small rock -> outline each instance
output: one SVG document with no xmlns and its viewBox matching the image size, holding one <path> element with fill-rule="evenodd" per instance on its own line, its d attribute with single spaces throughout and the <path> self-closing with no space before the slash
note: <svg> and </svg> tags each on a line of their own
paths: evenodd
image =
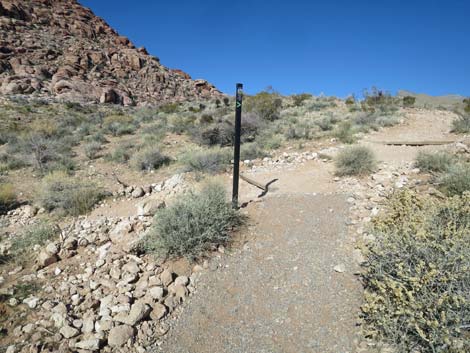
<svg viewBox="0 0 470 353">
<path fill-rule="evenodd" d="M 38 256 L 37 261 L 38 264 L 40 268 L 46 267 L 57 262 L 59 260 L 58 259 L 57 255 L 53 254 L 48 253 L 50 252 L 45 251 L 41 251 Z"/>
<path fill-rule="evenodd" d="M 79 334 L 79 330 L 75 328 L 65 325 L 60 329 L 59 333 L 63 336 L 68 339 L 76 336 Z"/>
<path fill-rule="evenodd" d="M 120 347 L 127 343 L 128 340 L 134 337 L 135 333 L 135 331 L 133 327 L 126 325 L 120 325 L 122 326 L 117 326 L 111 329 L 108 336 L 108 344 L 112 347 Z"/>
<path fill-rule="evenodd" d="M 151 313 L 150 314 L 151 319 L 155 321 L 157 321 L 164 317 L 165 316 L 167 312 L 167 308 L 162 304 L 156 303 L 158 304 L 155 304 Z"/>
<path fill-rule="evenodd" d="M 161 273 L 160 277 L 162 282 L 164 286 L 166 286 L 170 285 L 173 281 L 173 273 L 167 269 L 166 269 Z"/>
<path fill-rule="evenodd" d="M 145 195 L 145 191 L 140 187 L 138 187 L 133 190 L 131 195 L 135 198 L 139 198 Z"/>
<path fill-rule="evenodd" d="M 24 299 L 23 302 L 24 303 L 30 308 L 32 309 L 36 308 L 39 302 L 39 298 L 35 297 L 31 297 Z"/>
<path fill-rule="evenodd" d="M 189 284 L 189 278 L 186 276 L 179 276 L 174 280 L 175 285 L 179 285 L 186 286 Z"/>
<path fill-rule="evenodd" d="M 153 287 L 149 289 L 149 293 L 152 298 L 156 300 L 158 300 L 162 299 L 164 295 L 164 291 L 162 287 Z"/>
<path fill-rule="evenodd" d="M 151 311 L 151 308 L 147 304 L 139 302 L 135 302 L 132 306 L 130 311 L 128 315 L 125 313 L 120 313 L 114 317 L 115 321 L 121 322 L 128 325 L 133 326 L 135 325 L 144 319 L 147 318 Z"/>
<path fill-rule="evenodd" d="M 89 339 L 77 342 L 75 345 L 75 348 L 91 351 L 96 351 L 100 349 L 100 340 L 97 338 L 92 338 L 94 339 Z"/>
<path fill-rule="evenodd" d="M 334 272 L 335 271 L 339 273 L 341 273 L 345 272 L 346 269 L 344 264 L 338 264 L 340 265 L 336 265 L 334 268 Z"/>
</svg>

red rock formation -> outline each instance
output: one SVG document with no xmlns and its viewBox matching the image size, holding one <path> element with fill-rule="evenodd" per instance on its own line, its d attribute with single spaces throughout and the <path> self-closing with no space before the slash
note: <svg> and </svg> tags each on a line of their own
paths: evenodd
<svg viewBox="0 0 470 353">
<path fill-rule="evenodd" d="M 204 80 L 191 80 L 190 76 L 180 70 L 171 70 L 160 64 L 159 59 L 148 54 L 145 48 L 136 48 L 127 37 L 121 36 L 104 21 L 82 6 L 74 0 L 0 0 L 0 95 L 17 94 L 54 97 L 73 101 L 123 104 L 158 103 L 217 96 L 222 95 L 215 87 Z"/>
</svg>

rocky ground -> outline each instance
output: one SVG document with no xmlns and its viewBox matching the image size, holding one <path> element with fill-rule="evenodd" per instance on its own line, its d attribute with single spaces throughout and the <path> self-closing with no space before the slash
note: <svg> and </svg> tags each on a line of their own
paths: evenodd
<svg viewBox="0 0 470 353">
<path fill-rule="evenodd" d="M 365 178 L 335 178 L 332 158 L 343 146 L 331 141 L 303 152 L 284 152 L 272 158 L 243 162 L 244 173 L 264 182 L 277 178 L 265 198 L 258 198 L 259 191 L 245 183 L 241 184 L 242 202 L 248 205 L 243 210 L 250 218 L 250 226 L 239 234 L 233 252 L 220 247 L 211 258 L 198 264 L 190 264 L 185 261 L 172 262 L 141 255 L 134 251 L 135 245 L 151 224 L 151 214 L 189 186 L 188 175 L 176 175 L 162 183 L 143 186 L 122 187 L 114 196 L 117 201 L 107 201 L 90 214 L 59 225 L 61 238 L 36 249 L 34 262 L 13 266 L 0 276 L 0 294 L 9 300 L 0 309 L 6 320 L 7 335 L 1 339 L 6 352 L 84 352 L 103 351 L 141 352 L 156 350 L 181 352 L 238 351 L 258 351 L 337 352 L 368 351 L 368 343 L 357 339 L 359 331 L 355 326 L 360 303 L 361 289 L 355 276 L 362 261 L 360 244 L 374 239 L 367 231 L 368 224 L 381 210 L 382 204 L 393 190 L 409 187 L 436 195 L 440 194 L 414 166 L 412 161 L 417 150 L 428 147 L 387 146 L 382 144 L 377 150 L 379 166 L 375 173 Z M 425 118 L 431 124 L 437 117 L 419 111 L 407 118 L 405 124 L 365 138 L 361 143 L 368 144 L 386 138 L 397 141 L 407 131 L 420 129 Z M 1 218 L 2 227 L 20 227 L 37 222 L 42 211 L 30 206 L 24 206 Z M 459 138 L 448 134 L 450 117 L 443 112 L 434 138 Z M 468 143 L 464 141 L 436 148 L 451 148 L 457 153 L 468 153 Z M 25 297 L 15 296 L 19 287 L 30 288 Z M 0 251 L 8 251 L 8 242 L 2 242 Z M 229 189 L 230 179 L 227 174 L 226 183 Z"/>
</svg>

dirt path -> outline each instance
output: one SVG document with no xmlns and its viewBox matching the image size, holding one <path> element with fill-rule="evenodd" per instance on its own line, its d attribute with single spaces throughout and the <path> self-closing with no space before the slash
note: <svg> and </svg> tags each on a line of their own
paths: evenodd
<svg viewBox="0 0 470 353">
<path fill-rule="evenodd" d="M 254 228 L 253 240 L 246 244 L 243 251 L 223 259 L 219 270 L 204 273 L 199 283 L 197 294 L 185 310 L 162 348 L 166 352 L 182 353 L 243 352 L 351 352 L 353 347 L 354 328 L 361 296 L 361 289 L 353 274 L 354 268 L 346 240 L 346 224 L 348 205 L 343 195 L 282 194 L 267 198 L 265 202 L 256 204 L 250 212 L 253 218 L 260 221 Z M 347 270 L 343 273 L 335 272 L 334 267 L 342 263 Z"/>
<path fill-rule="evenodd" d="M 260 190 L 241 182 L 241 202 L 260 201 L 248 204 L 247 211 L 254 222 L 251 238 L 241 252 L 220 258 L 219 270 L 202 273 L 196 296 L 187 304 L 181 316 L 175 323 L 160 350 L 167 352 L 183 353 L 238 352 L 351 352 L 355 350 L 354 338 L 358 331 L 355 325 L 362 295 L 361 286 L 353 274 L 357 269 L 353 260 L 354 236 L 347 236 L 348 208 L 346 197 L 355 190 L 340 191 L 335 182 L 333 164 L 315 160 L 289 168 L 272 169 L 267 168 L 244 173 L 264 183 L 274 179 L 280 179 L 271 186 L 269 194 L 263 199 L 257 199 Z M 413 147 L 380 145 L 373 141 L 431 139 L 440 140 L 459 139 L 450 133 L 450 124 L 455 115 L 448 112 L 430 112 L 417 110 L 407 116 L 404 124 L 367 135 L 360 143 L 371 146 L 382 166 L 388 165 L 399 168 L 411 164 L 419 150 L 435 150 L 443 147 Z M 342 273 L 336 272 L 334 267 L 341 263 L 346 270 Z"/>
</svg>

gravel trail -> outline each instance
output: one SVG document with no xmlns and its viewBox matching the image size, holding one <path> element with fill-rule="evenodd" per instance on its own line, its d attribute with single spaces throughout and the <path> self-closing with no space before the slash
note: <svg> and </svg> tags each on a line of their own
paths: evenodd
<svg viewBox="0 0 470 353">
<path fill-rule="evenodd" d="M 249 216 L 257 222 L 251 229 L 253 234 L 242 250 L 222 257 L 219 270 L 204 271 L 198 283 L 197 293 L 190 301 L 170 331 L 159 351 L 173 353 L 296 352 L 330 352 L 339 353 L 352 352 L 357 316 L 361 298 L 360 284 L 353 274 L 356 269 L 350 255 L 352 244 L 348 241 L 346 225 L 348 206 L 344 195 L 298 194 L 283 194 L 268 197 L 262 202 L 250 205 Z M 345 272 L 337 272 L 333 269 L 340 264 L 344 264 Z"/>
</svg>

